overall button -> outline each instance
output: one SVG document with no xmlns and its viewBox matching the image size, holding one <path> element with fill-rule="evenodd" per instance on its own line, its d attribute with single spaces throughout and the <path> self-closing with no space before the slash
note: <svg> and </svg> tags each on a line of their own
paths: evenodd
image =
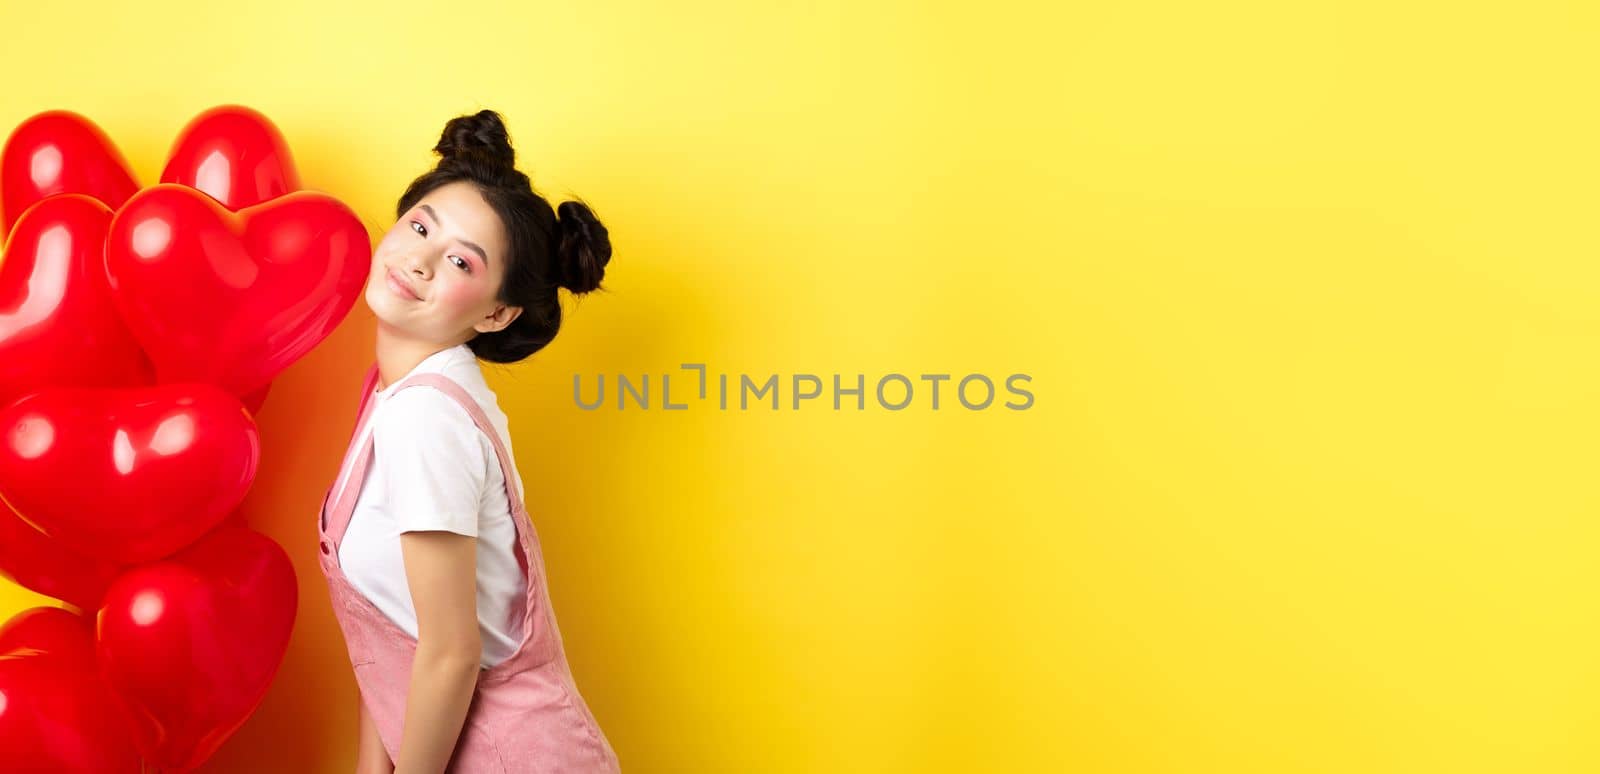
<svg viewBox="0 0 1600 774">
<path fill-rule="evenodd" d="M 320 549 L 323 554 L 326 555 L 330 554 L 330 548 L 329 543 L 325 540 L 320 541 Z"/>
</svg>

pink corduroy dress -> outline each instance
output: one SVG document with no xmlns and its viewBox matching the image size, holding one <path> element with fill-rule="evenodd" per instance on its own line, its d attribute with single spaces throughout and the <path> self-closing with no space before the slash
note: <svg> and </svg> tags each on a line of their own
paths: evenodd
<svg viewBox="0 0 1600 774">
<path fill-rule="evenodd" d="M 439 373 L 417 373 L 398 382 L 394 390 L 423 386 L 439 389 L 462 405 L 493 444 L 502 470 L 520 547 L 519 562 L 525 573 L 527 592 L 521 643 L 512 656 L 488 669 L 482 669 L 448 771 L 466 774 L 541 774 L 620 771 L 618 758 L 574 684 L 548 593 L 539 539 L 516 488 L 514 472 L 502 441 L 477 402 L 457 383 Z M 330 486 L 319 510 L 320 564 L 328 584 L 332 607 L 344 637 L 362 700 L 373 718 L 392 761 L 399 754 L 416 640 L 391 621 L 348 581 L 338 563 L 339 546 L 347 530 L 372 452 L 372 433 L 356 448 L 362 424 L 369 420 L 378 371 L 376 363 L 367 372 L 356 427 L 346 454 L 357 455 L 337 503 L 327 508 L 335 486 Z"/>
</svg>

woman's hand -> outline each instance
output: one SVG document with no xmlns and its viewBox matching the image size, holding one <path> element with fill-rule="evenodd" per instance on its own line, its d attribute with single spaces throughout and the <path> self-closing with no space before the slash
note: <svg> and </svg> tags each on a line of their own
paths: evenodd
<svg viewBox="0 0 1600 774">
<path fill-rule="evenodd" d="M 478 681 L 483 645 L 477 615 L 476 538 L 444 531 L 417 531 L 401 533 L 402 557 L 418 620 L 418 639 L 407 697 L 404 730 L 396 765 L 396 774 L 437 774 L 445 769 L 453 754 Z"/>
</svg>

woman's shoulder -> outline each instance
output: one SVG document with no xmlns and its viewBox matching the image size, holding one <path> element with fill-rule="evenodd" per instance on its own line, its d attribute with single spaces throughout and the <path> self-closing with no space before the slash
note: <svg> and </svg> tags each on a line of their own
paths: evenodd
<svg viewBox="0 0 1600 774">
<path fill-rule="evenodd" d="M 492 423 L 505 416 L 499 405 L 498 395 L 489 384 L 480 362 L 463 348 L 468 354 L 464 356 L 458 356 L 447 362 L 441 370 L 441 374 L 449 378 L 465 390 Z"/>
<path fill-rule="evenodd" d="M 424 446 L 443 442 L 442 436 L 470 437 L 482 434 L 472 415 L 455 397 L 432 385 L 417 384 L 405 386 L 388 397 L 379 408 L 373 420 L 377 442 L 406 442 Z"/>
<path fill-rule="evenodd" d="M 391 395 L 385 403 L 393 405 L 394 410 L 385 424 L 411 422 L 415 428 L 426 428 L 429 424 L 476 428 L 480 437 L 492 455 L 492 446 L 487 432 L 492 430 L 509 449 L 508 418 L 500 406 L 497 393 L 488 384 L 480 363 L 466 346 L 451 349 L 450 356 L 439 361 L 435 372 L 461 388 L 464 401 L 476 407 L 489 426 L 478 428 L 467 406 L 457 401 L 456 396 L 430 384 L 405 385 Z"/>
<path fill-rule="evenodd" d="M 384 400 L 381 408 L 383 412 L 391 417 L 401 415 L 411 416 L 444 413 L 459 416 L 471 421 L 470 415 L 453 396 L 436 386 L 424 383 L 403 385 Z M 453 407 L 456 411 L 444 411 Z"/>
</svg>

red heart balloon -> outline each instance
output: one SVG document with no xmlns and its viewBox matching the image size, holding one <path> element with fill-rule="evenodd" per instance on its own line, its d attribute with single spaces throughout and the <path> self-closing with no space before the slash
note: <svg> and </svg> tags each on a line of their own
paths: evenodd
<svg viewBox="0 0 1600 774">
<path fill-rule="evenodd" d="M 27 523 L 8 505 L 0 502 L 0 575 L 35 592 L 59 599 L 84 610 L 93 610 L 98 607 L 105 591 L 120 572 L 120 565 L 78 554 L 49 538 Z"/>
<path fill-rule="evenodd" d="M 287 142 L 278 129 L 263 113 L 242 105 L 220 105 L 203 112 L 190 121 L 178 134 L 160 177 L 160 182 L 185 185 L 204 192 L 232 211 L 265 202 L 301 188 L 301 182 Z M 240 398 L 252 416 L 258 414 L 270 385 L 264 385 L 259 391 Z"/>
<path fill-rule="evenodd" d="M 139 185 L 125 158 L 99 126 L 80 114 L 65 110 L 50 110 L 31 116 L 13 130 L 0 154 L 0 222 L 7 234 L 29 205 L 51 195 L 61 193 L 82 193 L 97 199 L 113 209 L 119 207 L 138 190 Z"/>
<path fill-rule="evenodd" d="M 24 648 L 46 652 L 86 664 L 95 657 L 92 621 L 82 615 L 57 607 L 36 607 L 18 613 L 0 627 L 0 655 Z"/>
<path fill-rule="evenodd" d="M 97 673 L 91 627 L 86 619 L 60 608 L 35 608 L 20 613 L 0 628 L 0 770 L 15 772 L 136 772 L 140 767 L 139 757 L 112 696 Z"/>
<path fill-rule="evenodd" d="M 255 110 L 241 105 L 220 105 L 207 110 L 190 121 L 178 134 L 159 182 L 183 184 L 207 193 L 228 209 L 234 211 L 270 200 L 302 188 L 287 142 L 277 128 L 266 116 Z"/>
<path fill-rule="evenodd" d="M 270 383 L 241 399 L 241 401 L 252 417 L 258 415 L 261 407 L 264 403 L 270 388 Z"/>
<path fill-rule="evenodd" d="M 104 244 L 113 213 L 105 204 L 83 194 L 61 194 L 39 201 L 18 221 L 0 257 L 0 362 L 5 363 L 0 382 L 0 407 L 35 389 L 62 386 L 101 387 L 147 385 L 153 383 L 153 369 L 115 308 L 103 265 Z"/>
<path fill-rule="evenodd" d="M 106 247 L 107 268 L 119 311 L 155 365 L 159 382 L 211 382 L 240 397 L 251 394 L 316 345 L 343 320 L 363 288 L 370 269 L 371 243 L 363 223 L 348 207 L 328 195 L 305 189 L 232 213 L 214 199 L 186 186 L 162 183 L 137 192 L 113 217 Z"/>
<path fill-rule="evenodd" d="M 73 550 L 119 563 L 139 563 L 169 555 L 214 528 L 241 502 L 253 480 L 259 460 L 259 435 L 254 421 L 237 400 L 213 385 L 192 383 L 100 390 L 76 388 L 49 389 L 31 394 L 0 411 L 0 490 L 20 515 L 39 530 Z"/>
<path fill-rule="evenodd" d="M 224 526 L 168 560 L 131 569 L 112 585 L 97 618 L 97 652 L 102 674 L 132 725 L 134 741 L 150 764 L 184 771 L 202 763 L 249 717 L 264 696 L 282 661 L 293 625 L 297 602 L 295 574 L 286 552 L 268 537 L 241 527 Z"/>
</svg>

